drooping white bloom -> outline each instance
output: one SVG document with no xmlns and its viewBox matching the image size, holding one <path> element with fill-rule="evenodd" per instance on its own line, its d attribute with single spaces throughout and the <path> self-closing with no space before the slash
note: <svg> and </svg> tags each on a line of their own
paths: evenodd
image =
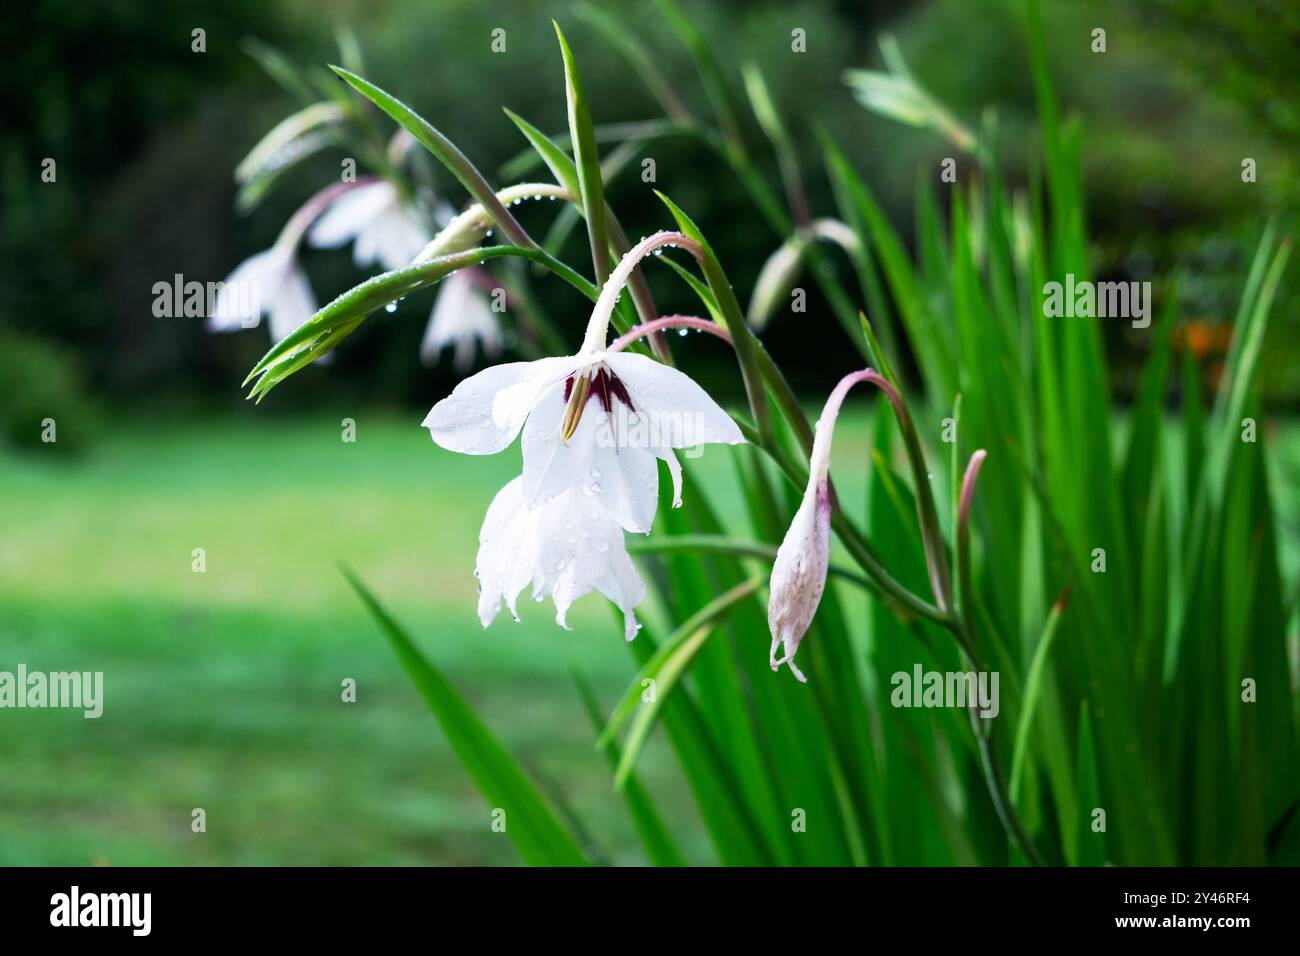
<svg viewBox="0 0 1300 956">
<path fill-rule="evenodd" d="M 284 226 L 272 247 L 247 259 L 234 270 L 220 286 L 207 326 L 210 331 L 223 332 L 256 327 L 264 314 L 268 314 L 271 336 L 276 343 L 293 332 L 317 311 L 317 304 L 306 277 L 297 260 L 297 251 L 304 234 L 315 219 L 340 196 L 358 187 L 358 183 L 337 183 L 318 192 L 299 208 Z"/>
<path fill-rule="evenodd" d="M 522 429 L 523 471 L 520 488 L 528 506 L 535 509 L 581 483 L 608 514 L 628 531 L 649 532 L 658 502 L 658 458 L 666 461 L 674 482 L 675 504 L 680 503 L 681 471 L 673 449 L 712 443 L 740 444 L 744 440 L 735 422 L 688 376 L 647 356 L 605 350 L 608 320 L 623 284 L 641 256 L 680 237 L 675 234 L 655 234 L 628 253 L 609 278 L 597 302 L 582 348 L 575 355 L 496 365 L 465 380 L 431 410 L 423 423 L 439 446 L 469 454 L 492 454 L 503 450 Z"/>
<path fill-rule="evenodd" d="M 220 286 L 213 310 L 208 320 L 208 330 L 220 332 L 257 327 L 263 314 L 268 315 L 271 336 L 277 342 L 295 330 L 316 312 L 317 305 L 305 275 L 297 261 L 293 246 L 278 241 L 272 248 L 251 257 L 240 264 Z"/>
<path fill-rule="evenodd" d="M 874 374 L 871 370 L 863 370 L 844 377 L 832 392 L 817 423 L 809 465 L 809 481 L 803 498 L 775 558 L 770 583 L 768 619 L 771 636 L 770 663 L 773 670 L 785 663 L 801 682 L 807 679 L 794 663 L 794 655 L 815 614 L 824 591 L 829 564 L 831 517 L 829 478 L 830 455 L 834 425 L 845 395 L 854 384 Z M 778 649 L 783 649 L 783 655 L 778 658 Z"/>
<path fill-rule="evenodd" d="M 476 572 L 480 588 L 478 614 L 485 629 L 494 620 L 504 602 L 517 621 L 517 595 L 531 583 L 533 599 L 541 601 L 549 594 L 555 604 L 557 624 L 568 629 L 567 611 L 575 600 L 595 589 L 612 601 L 624 614 L 625 638 L 630 641 L 639 629 L 633 610 L 645 595 L 645 586 L 626 550 L 622 528 L 597 505 L 586 487 L 576 486 L 533 509 L 524 495 L 522 478 L 515 478 L 497 493 L 488 510 L 481 530 Z"/>
<path fill-rule="evenodd" d="M 411 208 L 405 203 L 396 187 L 389 180 L 375 179 L 357 185 L 337 198 L 316 221 L 308 233 L 309 244 L 321 248 L 336 248 L 353 240 L 353 258 L 356 265 L 362 268 L 378 263 L 387 271 L 406 267 L 429 241 L 428 233 Z"/>
<path fill-rule="evenodd" d="M 495 360 L 502 351 L 504 343 L 501 327 L 472 268 L 466 268 L 447 276 L 439 285 L 429 320 L 420 349 L 420 358 L 427 365 L 435 365 L 443 348 L 454 347 L 454 365 L 458 372 L 466 372 L 472 365 L 476 344 L 487 358 Z"/>
</svg>

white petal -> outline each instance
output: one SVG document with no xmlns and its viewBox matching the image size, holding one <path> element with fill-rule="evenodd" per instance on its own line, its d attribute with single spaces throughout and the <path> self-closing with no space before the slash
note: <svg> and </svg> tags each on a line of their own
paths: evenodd
<svg viewBox="0 0 1300 956">
<path fill-rule="evenodd" d="M 360 269 L 366 269 L 379 258 L 379 246 L 382 236 L 382 219 L 378 219 L 365 225 L 357 232 L 353 246 L 353 263 Z"/>
<path fill-rule="evenodd" d="M 338 247 L 357 237 L 365 228 L 388 208 L 397 203 L 397 194 L 392 184 L 385 181 L 377 181 L 357 186 L 340 195 L 315 222 L 308 233 L 308 242 L 314 246 L 324 248 Z"/>
<path fill-rule="evenodd" d="M 542 395 L 526 424 L 522 437 L 524 496 L 534 508 L 573 488 L 584 497 L 592 500 L 627 531 L 649 533 L 658 501 L 658 469 L 654 452 L 641 447 L 615 444 L 616 431 L 609 426 L 609 419 L 596 397 L 589 400 L 575 432 L 568 442 L 561 441 L 561 425 L 566 404 L 563 384 L 557 384 Z"/>
<path fill-rule="evenodd" d="M 501 341 L 501 331 L 495 315 L 488 306 L 487 299 L 467 271 L 463 270 L 451 274 L 440 283 L 431 314 L 420 348 L 420 360 L 429 367 L 436 363 L 439 354 L 446 346 L 457 346 L 459 363 L 460 348 L 471 351 L 475 340 L 483 342 L 485 353 L 497 354 Z"/>
<path fill-rule="evenodd" d="M 530 506 L 536 508 L 585 480 L 594 465 L 596 420 L 591 403 L 587 406 L 574 434 L 567 443 L 561 440 L 561 426 L 566 406 L 564 382 L 558 382 L 542 392 L 524 428 L 521 443 L 523 459 L 523 493 Z"/>
<path fill-rule="evenodd" d="M 688 376 L 647 356 L 624 352 L 603 354 L 603 360 L 623 382 L 637 412 L 648 417 L 654 427 L 646 431 L 655 446 L 680 448 L 709 443 L 741 444 L 745 441 L 737 425 L 713 400 L 705 391 Z"/>
<path fill-rule="evenodd" d="M 270 334 L 277 343 L 298 328 L 316 313 L 317 305 L 304 272 L 295 265 L 285 277 L 270 304 L 269 313 Z"/>
<path fill-rule="evenodd" d="M 260 321 L 261 315 L 274 299 L 292 263 L 291 253 L 281 247 L 275 246 L 245 260 L 225 279 L 218 291 L 212 314 L 208 321 L 208 328 L 213 331 L 226 331 L 255 327 Z"/>
<path fill-rule="evenodd" d="M 386 271 L 405 268 L 424 247 L 430 238 L 409 210 L 395 206 L 382 216 L 377 224 L 381 231 L 377 246 L 377 259 Z"/>
<path fill-rule="evenodd" d="M 575 600 L 595 589 L 615 603 L 625 614 L 625 639 L 632 640 L 638 628 L 633 609 L 645 596 L 645 586 L 626 551 L 622 529 L 597 505 L 575 488 L 538 509 L 539 567 L 534 580 L 534 594 L 551 594 L 555 604 L 557 624 L 567 627 L 567 610 Z"/>
<path fill-rule="evenodd" d="M 478 612 L 482 625 L 486 628 L 496 616 L 504 599 L 513 617 L 518 621 L 517 596 L 533 577 L 537 559 L 537 520 L 529 512 L 522 496 L 520 479 L 515 478 L 498 492 L 488 509 L 480 533 L 480 542 L 475 573 L 480 587 Z"/>
<path fill-rule="evenodd" d="M 649 533 L 658 504 L 658 468 L 657 459 L 653 451 L 638 446 L 612 447 L 598 444 L 594 456 L 595 466 L 591 472 L 592 481 L 587 487 L 594 497 L 623 528 L 632 532 Z"/>
<path fill-rule="evenodd" d="M 518 594 L 531 580 L 533 595 L 540 600 L 549 594 L 555 603 L 557 624 L 567 628 L 567 611 L 574 601 L 596 588 L 624 611 L 625 637 L 630 640 L 638 629 L 633 609 L 645 596 L 645 586 L 625 549 L 622 530 L 595 504 L 572 490 L 536 509 L 529 509 L 523 497 L 521 479 L 516 478 L 500 491 L 488 510 L 481 534 L 476 572 L 481 590 L 478 615 L 485 627 L 497 616 L 503 599 L 514 614 Z"/>
<path fill-rule="evenodd" d="M 449 450 L 470 454 L 491 454 L 501 450 L 511 443 L 536 403 L 541 392 L 566 377 L 576 364 L 572 356 L 494 365 L 459 383 L 452 393 L 434 406 L 423 422 L 437 444 Z"/>
<path fill-rule="evenodd" d="M 672 479 L 674 498 L 672 508 L 680 508 L 682 504 L 682 471 L 679 461 L 671 448 L 655 449 L 656 455 L 666 462 Z"/>
</svg>

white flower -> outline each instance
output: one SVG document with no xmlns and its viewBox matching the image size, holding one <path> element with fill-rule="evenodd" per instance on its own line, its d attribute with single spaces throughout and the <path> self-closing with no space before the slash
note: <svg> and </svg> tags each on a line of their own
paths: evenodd
<svg viewBox="0 0 1300 956">
<path fill-rule="evenodd" d="M 308 242 L 315 247 L 334 248 L 354 240 L 353 257 L 356 265 L 363 268 L 378 262 L 387 271 L 406 267 L 430 240 L 428 234 L 411 209 L 404 203 L 396 187 L 387 180 L 377 179 L 358 184 L 335 199 L 314 223 L 308 233 Z"/>
<path fill-rule="evenodd" d="M 471 367 L 476 343 L 480 345 L 485 356 L 493 360 L 500 355 L 504 342 L 501 328 L 496 316 L 469 268 L 448 275 L 440 284 L 420 349 L 420 358 L 427 365 L 434 365 L 444 347 L 455 346 L 454 365 L 458 371 L 465 372 Z"/>
<path fill-rule="evenodd" d="M 268 314 L 271 337 L 278 342 L 296 329 L 317 311 L 317 305 L 305 275 L 297 261 L 292 244 L 278 241 L 272 248 L 251 257 L 239 265 L 219 288 L 214 308 L 208 320 L 209 331 L 229 331 L 258 326 L 263 314 Z"/>
<path fill-rule="evenodd" d="M 556 623 L 568 629 L 566 618 L 569 607 L 578 598 L 595 589 L 615 603 L 624 613 L 625 639 L 632 640 L 639 628 L 633 610 L 645 595 L 645 586 L 627 553 L 621 528 L 578 486 L 533 509 L 524 496 L 522 478 L 515 478 L 499 491 L 488 509 L 480 534 L 480 545 L 475 573 L 480 587 L 478 614 L 485 629 L 496 618 L 503 600 L 517 621 L 517 595 L 531 583 L 533 598 L 540 601 L 549 593 L 556 608 Z"/>
<path fill-rule="evenodd" d="M 312 196 L 286 223 L 272 248 L 249 258 L 239 265 L 220 287 L 208 325 L 209 331 L 227 331 L 258 326 L 263 313 L 269 314 L 271 336 L 278 343 L 315 314 L 317 305 L 305 275 L 297 261 L 297 249 L 309 225 L 340 196 L 360 187 L 357 183 L 335 183 Z"/>
<path fill-rule="evenodd" d="M 707 443 L 741 444 L 743 437 L 732 419 L 689 377 L 646 356 L 625 353 L 593 352 L 493 366 L 465 380 L 431 410 L 423 423 L 439 446 L 466 454 L 493 454 L 506 448 L 523 428 L 523 459 L 522 492 L 530 507 L 537 507 L 584 481 L 594 499 L 626 530 L 649 532 L 658 501 L 658 457 L 667 463 L 674 481 L 675 503 L 680 503 L 681 468 L 672 449 Z"/>
<path fill-rule="evenodd" d="M 672 449 L 711 443 L 740 444 L 744 440 L 735 422 L 687 375 L 645 356 L 604 350 L 609 316 L 622 286 L 641 255 L 670 242 L 675 234 L 657 234 L 630 251 L 611 275 L 595 307 L 583 346 L 576 355 L 496 365 L 463 381 L 430 411 L 423 423 L 439 446 L 471 455 L 501 452 L 523 429 L 521 493 L 530 508 L 538 507 L 581 483 L 606 512 L 628 531 L 649 532 L 658 501 L 658 457 L 666 461 L 674 482 L 675 506 L 680 503 L 681 468 Z"/>
<path fill-rule="evenodd" d="M 809 465 L 809 480 L 803 499 L 778 550 L 771 573 L 768 619 L 771 636 L 770 663 L 773 670 L 785 663 L 801 682 L 806 679 L 793 660 L 803 636 L 810 626 L 823 594 L 829 565 L 831 513 L 829 482 L 830 455 L 834 425 L 845 395 L 854 384 L 876 374 L 868 369 L 845 376 L 831 393 L 817 423 Z M 778 649 L 783 649 L 783 655 L 777 658 Z"/>
</svg>

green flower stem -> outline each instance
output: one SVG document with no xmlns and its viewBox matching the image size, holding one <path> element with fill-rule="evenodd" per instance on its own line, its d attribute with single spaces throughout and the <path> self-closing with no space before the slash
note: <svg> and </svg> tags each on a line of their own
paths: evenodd
<svg viewBox="0 0 1300 956">
<path fill-rule="evenodd" d="M 838 503 L 833 498 L 832 509 L 832 526 L 847 550 L 854 559 L 878 585 L 882 594 L 917 615 L 946 627 L 950 626 L 950 617 L 911 591 L 891 575 L 876 556 L 868 543 L 843 512 Z M 808 475 L 807 467 L 794 459 L 774 441 L 766 443 L 755 429 L 746 423 L 739 423 L 746 438 L 769 455 L 796 488 L 803 488 L 807 483 Z"/>
<path fill-rule="evenodd" d="M 750 407 L 763 445 L 776 445 L 760 361 L 757 340 L 746 322 L 732 288 L 715 254 L 707 244 L 701 244 L 701 254 L 697 258 L 705 279 L 724 318 L 728 331 L 732 334 L 734 347 L 741 370 Z"/>
<path fill-rule="evenodd" d="M 1045 862 L 1036 848 L 1012 806 L 999 759 L 990 736 L 976 731 L 986 784 L 1003 828 L 1033 866 L 1044 866 Z"/>
<path fill-rule="evenodd" d="M 642 268 L 638 265 L 629 276 L 628 287 L 630 295 L 642 324 L 648 324 L 658 317 L 657 309 Z M 621 259 L 630 249 L 631 245 L 618 220 L 611 209 L 606 204 L 606 219 L 609 243 L 616 256 Z M 649 335 L 650 347 L 656 358 L 663 363 L 670 366 L 674 365 L 673 359 L 667 338 L 658 330 Z"/>
<path fill-rule="evenodd" d="M 947 615 L 953 612 L 952 587 L 946 553 L 930 478 L 917 433 L 905 403 L 897 389 L 881 375 L 873 372 L 871 380 L 886 393 L 894 410 L 912 471 L 916 493 L 918 516 L 931 584 L 938 607 Z"/>
</svg>

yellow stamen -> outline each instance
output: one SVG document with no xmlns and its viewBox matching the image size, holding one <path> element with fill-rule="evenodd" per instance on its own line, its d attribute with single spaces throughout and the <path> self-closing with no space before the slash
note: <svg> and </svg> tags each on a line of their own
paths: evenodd
<svg viewBox="0 0 1300 956">
<path fill-rule="evenodd" d="M 591 380 L 589 375 L 584 373 L 575 378 L 572 390 L 563 416 L 561 433 L 563 442 L 567 443 L 576 432 L 589 396 Z"/>
</svg>

